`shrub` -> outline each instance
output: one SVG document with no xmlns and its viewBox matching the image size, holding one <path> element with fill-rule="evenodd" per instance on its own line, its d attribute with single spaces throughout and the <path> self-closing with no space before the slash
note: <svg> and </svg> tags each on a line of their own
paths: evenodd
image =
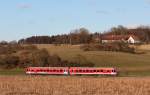
<svg viewBox="0 0 150 95">
<path fill-rule="evenodd" d="M 1 68 L 10 69 L 17 67 L 19 62 L 19 57 L 11 55 L 6 55 L 5 57 L 1 58 L 0 59 L 0 66 Z"/>
<path fill-rule="evenodd" d="M 35 67 L 78 67 L 83 66 L 90 67 L 94 66 L 94 64 L 86 60 L 86 58 L 81 55 L 78 55 L 77 57 L 78 61 L 76 62 L 70 62 L 65 60 L 61 60 L 61 58 L 57 55 L 50 55 L 46 49 L 41 49 L 41 50 L 36 47 L 32 45 L 24 45 L 24 46 L 16 44 L 8 44 L 10 45 L 0 46 L 0 68 L 8 69 L 19 68 L 23 68 L 32 66 Z"/>
<path fill-rule="evenodd" d="M 99 44 L 90 44 L 82 45 L 80 48 L 85 51 L 114 51 L 119 52 L 117 51 L 124 52 L 135 53 L 135 48 L 133 48 L 129 47 L 129 45 L 125 43 L 124 43 L 116 42 L 118 43 L 113 43 Z"/>
</svg>

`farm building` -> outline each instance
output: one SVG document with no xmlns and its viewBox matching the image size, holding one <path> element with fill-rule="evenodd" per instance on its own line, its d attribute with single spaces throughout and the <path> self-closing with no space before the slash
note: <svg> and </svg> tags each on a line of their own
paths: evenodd
<svg viewBox="0 0 150 95">
<path fill-rule="evenodd" d="M 102 43 L 106 43 L 119 42 L 125 42 L 131 44 L 136 44 L 141 42 L 139 38 L 137 36 L 133 35 L 105 35 L 107 36 L 103 36 L 102 39 Z"/>
</svg>

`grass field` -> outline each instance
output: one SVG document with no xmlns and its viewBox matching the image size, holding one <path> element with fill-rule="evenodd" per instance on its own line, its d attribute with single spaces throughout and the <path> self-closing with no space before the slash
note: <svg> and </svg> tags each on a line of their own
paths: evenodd
<svg viewBox="0 0 150 95">
<path fill-rule="evenodd" d="M 133 54 L 127 53 L 115 52 L 97 51 L 88 51 L 86 52 L 81 50 L 79 45 L 63 45 L 59 46 L 49 45 L 37 45 L 38 48 L 43 49 L 41 48 L 45 48 L 52 54 L 56 54 L 60 56 L 63 60 L 73 61 L 80 62 L 86 61 L 91 62 L 95 64 L 95 66 L 102 67 L 117 67 L 120 72 L 120 76 L 145 76 L 150 75 L 150 45 L 142 46 L 138 47 L 139 50 L 142 50 L 146 52 L 145 54 Z"/>
<path fill-rule="evenodd" d="M 150 77 L 147 77 L 143 78 L 139 77 L 133 78 L 135 77 L 126 78 L 128 77 L 118 78 L 93 78 L 87 77 L 89 78 L 81 77 L 62 77 L 54 76 L 56 77 L 40 76 L 0 76 L 0 95 L 150 95 Z"/>
<path fill-rule="evenodd" d="M 17 69 L 6 70 L 8 69 L 3 70 L 5 69 L 0 69 L 0 75 L 25 75 L 25 70 L 24 69 L 20 69 L 16 68 Z"/>
</svg>

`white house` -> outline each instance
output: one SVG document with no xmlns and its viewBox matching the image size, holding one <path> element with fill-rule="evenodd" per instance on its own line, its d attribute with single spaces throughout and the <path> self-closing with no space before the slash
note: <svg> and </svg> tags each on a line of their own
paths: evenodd
<svg viewBox="0 0 150 95">
<path fill-rule="evenodd" d="M 136 37 L 130 36 L 127 41 L 128 43 L 133 44 L 140 43 L 140 40 L 137 38 Z"/>
</svg>

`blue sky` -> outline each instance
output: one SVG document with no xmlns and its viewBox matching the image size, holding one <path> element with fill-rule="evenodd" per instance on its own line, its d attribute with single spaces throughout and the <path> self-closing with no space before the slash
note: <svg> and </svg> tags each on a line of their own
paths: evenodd
<svg viewBox="0 0 150 95">
<path fill-rule="evenodd" d="M 17 40 L 21 38 L 37 35 L 52 35 L 68 33 L 72 30 L 78 28 L 84 27 L 88 29 L 92 32 L 102 32 L 103 30 L 107 30 L 114 26 L 121 25 L 132 27 L 139 25 L 149 25 L 150 21 L 150 0 L 0 0 L 0 41 L 5 40 L 9 41 L 12 40 Z"/>
</svg>

